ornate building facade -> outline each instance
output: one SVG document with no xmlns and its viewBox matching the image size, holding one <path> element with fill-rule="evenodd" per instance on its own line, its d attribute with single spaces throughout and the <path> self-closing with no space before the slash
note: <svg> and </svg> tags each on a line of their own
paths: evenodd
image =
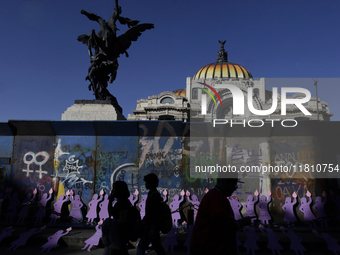
<svg viewBox="0 0 340 255">
<path fill-rule="evenodd" d="M 176 120 L 185 122 L 190 120 L 209 122 L 215 119 L 255 119 L 282 119 L 309 120 L 318 120 L 329 121 L 332 114 L 329 110 L 327 103 L 314 97 L 302 105 L 312 114 L 310 115 L 304 115 L 302 111 L 293 104 L 288 104 L 286 108 L 286 115 L 281 115 L 281 95 L 272 91 L 266 90 L 265 78 L 254 79 L 251 73 L 243 66 L 228 61 L 228 54 L 224 48 L 225 41 L 220 42 L 221 47 L 217 54 L 217 61 L 213 63 L 206 65 L 199 69 L 193 77 L 188 77 L 186 81 L 186 89 L 182 89 L 170 92 L 163 92 L 158 95 L 151 96 L 146 99 L 141 99 L 137 101 L 137 108 L 128 116 L 128 120 Z M 229 89 L 221 88 L 221 85 L 234 85 L 243 92 L 244 98 L 245 110 L 244 115 L 233 115 L 233 95 Z M 249 97 L 251 98 L 254 109 L 262 111 L 272 109 L 273 103 L 277 103 L 276 109 L 271 113 L 267 115 L 254 115 L 247 106 Z M 203 94 L 210 94 L 205 97 L 207 101 L 206 114 L 201 114 Z M 306 94 L 296 93 L 286 99 L 294 99 L 305 98 Z M 214 89 L 220 98 L 210 93 L 207 86 Z M 252 88 L 252 93 L 251 97 L 248 96 L 248 88 Z M 273 94 L 278 99 L 273 101 Z"/>
<path fill-rule="evenodd" d="M 158 95 L 149 96 L 147 99 L 141 99 L 137 101 L 137 108 L 133 112 L 133 114 L 128 114 L 128 120 L 176 120 L 185 122 L 189 120 L 190 107 L 188 101 L 186 97 L 186 93 L 184 89 L 171 92 L 163 92 Z"/>
</svg>

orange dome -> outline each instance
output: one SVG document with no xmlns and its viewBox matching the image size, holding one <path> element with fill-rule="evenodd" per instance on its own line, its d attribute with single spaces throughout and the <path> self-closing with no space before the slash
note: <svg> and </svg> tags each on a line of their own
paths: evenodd
<svg viewBox="0 0 340 255">
<path fill-rule="evenodd" d="M 193 77 L 193 79 L 208 78 L 237 78 L 248 79 L 253 78 L 251 74 L 247 69 L 240 65 L 228 62 L 217 62 L 205 66 L 200 69 Z"/>
<path fill-rule="evenodd" d="M 175 93 L 177 95 L 181 96 L 186 97 L 186 89 L 179 89 L 172 92 Z"/>
</svg>

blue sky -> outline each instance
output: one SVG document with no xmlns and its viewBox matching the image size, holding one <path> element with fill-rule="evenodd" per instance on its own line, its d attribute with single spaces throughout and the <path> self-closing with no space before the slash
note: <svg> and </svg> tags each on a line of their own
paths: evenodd
<svg viewBox="0 0 340 255">
<path fill-rule="evenodd" d="M 117 80 L 107 88 L 116 96 L 125 116 L 136 108 L 136 100 L 163 92 L 185 88 L 186 77 L 193 76 L 202 66 L 216 61 L 216 54 L 220 47 L 217 40 L 227 40 L 225 47 L 229 55 L 229 61 L 242 65 L 250 71 L 254 77 L 279 78 L 310 78 L 310 86 L 304 79 L 304 87 L 315 94 L 312 77 L 319 77 L 319 98 L 329 103 L 330 110 L 335 114 L 331 120 L 340 120 L 340 101 L 338 97 L 340 90 L 340 79 L 320 79 L 324 78 L 338 78 L 340 65 L 340 5 L 340 1 L 300 0 L 200 0 L 119 0 L 119 4 L 122 8 L 122 16 L 140 20 L 143 23 L 155 23 L 155 29 L 147 31 L 128 50 L 130 57 L 120 56 Z M 91 29 L 99 30 L 99 25 L 79 13 L 81 9 L 98 14 L 106 20 L 113 11 L 115 0 L 11 0 L 0 2 L 0 31 L 2 36 L 0 51 L 0 123 L 10 120 L 60 120 L 62 113 L 78 99 L 94 99 L 92 92 L 87 89 L 88 83 L 85 79 L 90 62 L 86 46 L 76 40 L 77 36 L 84 33 L 90 33 Z M 126 27 L 120 26 L 119 34 L 125 31 Z"/>
</svg>

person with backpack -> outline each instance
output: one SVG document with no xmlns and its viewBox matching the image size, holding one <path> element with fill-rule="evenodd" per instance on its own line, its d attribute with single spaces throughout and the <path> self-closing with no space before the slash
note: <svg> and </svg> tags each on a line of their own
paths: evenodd
<svg viewBox="0 0 340 255">
<path fill-rule="evenodd" d="M 137 208 L 132 205 L 129 199 L 130 194 L 127 185 L 124 181 L 117 181 L 113 183 L 111 193 L 109 197 L 109 207 L 108 205 L 109 217 L 102 223 L 102 241 L 105 246 L 104 255 L 128 255 L 128 244 L 129 240 L 136 239 L 135 234 L 138 223 L 140 220 L 140 216 Z M 117 201 L 112 208 L 113 201 L 116 198 Z"/>
<path fill-rule="evenodd" d="M 146 250 L 151 242 L 152 247 L 158 255 L 162 255 L 166 254 L 161 242 L 160 235 L 161 226 L 160 219 L 160 213 L 162 206 L 162 202 L 163 200 L 160 194 L 157 190 L 158 185 L 159 181 L 157 175 L 150 173 L 144 177 L 145 187 L 149 190 L 147 199 L 146 201 L 145 216 L 143 219 L 143 230 L 141 238 L 138 245 L 136 255 L 144 255 Z"/>
</svg>

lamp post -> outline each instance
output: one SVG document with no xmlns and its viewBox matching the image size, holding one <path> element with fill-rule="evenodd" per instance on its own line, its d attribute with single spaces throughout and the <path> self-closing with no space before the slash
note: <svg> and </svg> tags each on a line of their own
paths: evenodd
<svg viewBox="0 0 340 255">
<path fill-rule="evenodd" d="M 319 122 L 319 115 L 318 100 L 318 92 L 317 87 L 318 79 L 316 78 L 314 79 L 313 77 L 315 88 L 316 86 L 316 97 L 317 111 L 317 119 Z"/>
</svg>

